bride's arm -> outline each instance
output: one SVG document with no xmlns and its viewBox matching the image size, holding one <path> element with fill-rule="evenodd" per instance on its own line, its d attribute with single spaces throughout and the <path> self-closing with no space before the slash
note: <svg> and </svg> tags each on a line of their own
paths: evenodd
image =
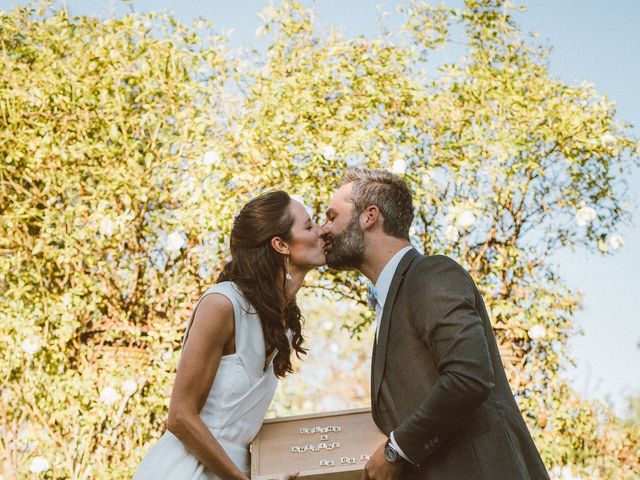
<svg viewBox="0 0 640 480">
<path fill-rule="evenodd" d="M 226 480 L 249 480 L 235 465 L 204 423 L 199 414 L 208 396 L 226 346 L 234 343 L 234 319 L 233 308 L 228 298 L 218 294 L 211 294 L 204 297 L 198 306 L 183 349 L 171 397 L 167 427 L 207 469 Z"/>
</svg>

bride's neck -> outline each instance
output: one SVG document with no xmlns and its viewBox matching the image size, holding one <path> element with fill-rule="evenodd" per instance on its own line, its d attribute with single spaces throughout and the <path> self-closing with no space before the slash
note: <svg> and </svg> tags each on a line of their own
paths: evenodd
<svg viewBox="0 0 640 480">
<path fill-rule="evenodd" d="M 293 300 L 301 287 L 304 281 L 305 277 L 309 270 L 305 271 L 290 271 L 291 279 L 286 281 L 286 290 L 287 298 L 289 302 Z"/>
</svg>

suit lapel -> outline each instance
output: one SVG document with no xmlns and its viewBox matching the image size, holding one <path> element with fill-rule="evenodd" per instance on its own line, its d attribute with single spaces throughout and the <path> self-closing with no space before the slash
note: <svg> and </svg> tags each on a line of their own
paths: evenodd
<svg viewBox="0 0 640 480">
<path fill-rule="evenodd" d="M 391 314 L 399 288 L 405 273 L 412 262 L 419 254 L 415 248 L 407 252 L 401 260 L 395 272 L 389 288 L 380 323 L 379 328 L 377 341 L 374 340 L 374 347 L 372 357 L 371 380 L 371 399 L 374 412 L 385 367 L 386 361 L 386 352 L 391 319 Z"/>
</svg>

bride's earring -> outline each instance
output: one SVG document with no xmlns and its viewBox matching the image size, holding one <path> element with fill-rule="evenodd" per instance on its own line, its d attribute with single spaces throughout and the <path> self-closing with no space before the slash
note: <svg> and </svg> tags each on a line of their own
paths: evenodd
<svg viewBox="0 0 640 480">
<path fill-rule="evenodd" d="M 291 281 L 292 279 L 292 277 L 289 272 L 289 255 L 288 255 L 285 257 L 286 261 L 285 259 L 286 267 L 285 265 L 286 270 L 286 274 L 285 277 L 287 281 Z"/>
</svg>

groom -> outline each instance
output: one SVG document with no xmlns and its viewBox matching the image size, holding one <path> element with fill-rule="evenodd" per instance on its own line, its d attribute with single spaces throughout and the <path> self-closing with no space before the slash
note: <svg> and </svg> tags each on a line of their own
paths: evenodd
<svg viewBox="0 0 640 480">
<path fill-rule="evenodd" d="M 400 479 L 405 480 L 474 480 L 536 480 L 549 478 L 509 387 L 484 303 L 473 281 L 466 271 L 454 261 L 442 255 L 424 256 L 411 247 L 408 233 L 413 217 L 412 197 L 405 181 L 387 171 L 350 169 L 345 172 L 341 186 L 331 199 L 325 227 L 326 255 L 329 267 L 340 270 L 357 269 L 376 286 L 371 290 L 376 313 L 376 333 L 371 372 L 371 401 L 374 421 L 390 439 L 375 451 L 365 466 L 362 480 Z"/>
</svg>

